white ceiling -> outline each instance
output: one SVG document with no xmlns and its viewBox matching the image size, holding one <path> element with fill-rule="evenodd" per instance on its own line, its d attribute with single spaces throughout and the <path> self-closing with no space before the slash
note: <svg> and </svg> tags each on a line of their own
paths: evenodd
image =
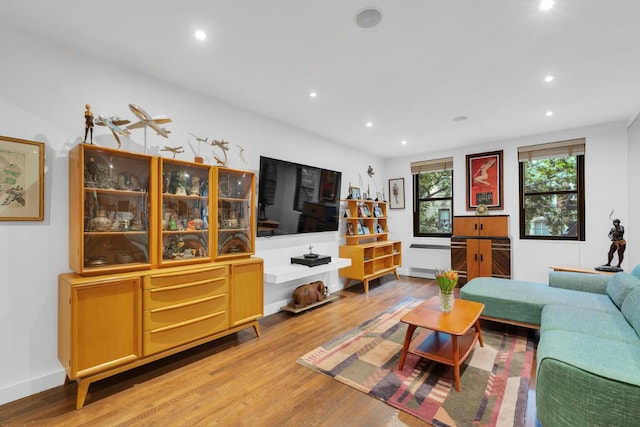
<svg viewBox="0 0 640 427">
<path fill-rule="evenodd" d="M 139 0 L 2 0 L 0 22 L 70 46 L 74 48 L 259 113 L 328 138 L 387 158 L 619 120 L 630 121 L 640 108 L 640 0 L 556 0 L 554 9 L 544 12 L 538 9 L 539 0 L 194 0 L 173 1 Z M 383 15 L 380 25 L 370 29 L 359 28 L 353 20 L 358 11 L 370 7 L 378 8 Z M 202 29 L 209 34 L 205 42 L 195 41 L 194 30 Z M 543 82 L 548 73 L 557 77 L 551 84 Z M 469 116 L 467 121 L 453 121 L 456 116 Z M 318 91 L 315 100 L 307 94 Z"/>
</svg>

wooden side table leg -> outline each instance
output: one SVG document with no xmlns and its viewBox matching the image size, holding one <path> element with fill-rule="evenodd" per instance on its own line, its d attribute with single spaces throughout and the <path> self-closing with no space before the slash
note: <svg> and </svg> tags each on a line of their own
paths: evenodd
<svg viewBox="0 0 640 427">
<path fill-rule="evenodd" d="M 399 367 L 398 365 L 399 370 L 402 370 L 404 365 L 409 346 L 412 338 L 413 334 L 417 327 L 418 326 L 414 325 L 409 324 L 407 330 L 399 363 Z"/>
<path fill-rule="evenodd" d="M 454 374 L 455 385 L 456 391 L 460 392 L 460 365 L 459 354 L 458 337 L 455 335 L 451 335 L 452 348 L 453 352 Z"/>
<path fill-rule="evenodd" d="M 484 343 L 482 333 L 481 331 L 479 319 L 475 321 L 475 329 L 478 335 L 479 342 L 482 348 L 483 346 L 484 348 Z"/>
</svg>

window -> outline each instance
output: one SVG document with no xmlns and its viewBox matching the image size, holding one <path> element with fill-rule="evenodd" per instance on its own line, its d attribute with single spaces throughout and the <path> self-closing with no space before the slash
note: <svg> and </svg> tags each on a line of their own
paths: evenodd
<svg viewBox="0 0 640 427">
<path fill-rule="evenodd" d="M 412 163 L 414 211 L 413 219 L 414 225 L 414 236 L 450 237 L 452 232 L 453 194 L 453 158 L 445 158 Z"/>
<path fill-rule="evenodd" d="M 584 163 L 585 139 L 571 140 L 518 148 L 519 162 L 520 206 L 520 237 L 524 239 L 585 240 L 584 189 Z"/>
</svg>

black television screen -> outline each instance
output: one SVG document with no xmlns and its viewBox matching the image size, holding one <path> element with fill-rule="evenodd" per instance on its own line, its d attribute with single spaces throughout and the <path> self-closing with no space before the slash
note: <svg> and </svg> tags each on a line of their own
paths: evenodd
<svg viewBox="0 0 640 427">
<path fill-rule="evenodd" d="M 260 164 L 258 186 L 258 194 L 257 237 L 263 236 L 286 235 L 311 232 L 337 231 L 341 183 L 341 172 L 260 156 Z"/>
</svg>

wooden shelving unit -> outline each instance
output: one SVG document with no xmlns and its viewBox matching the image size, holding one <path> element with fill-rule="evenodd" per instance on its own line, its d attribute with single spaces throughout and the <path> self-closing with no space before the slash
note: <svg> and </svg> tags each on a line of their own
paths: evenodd
<svg viewBox="0 0 640 427">
<path fill-rule="evenodd" d="M 392 273 L 398 278 L 397 268 L 401 266 L 402 256 L 402 246 L 400 241 L 388 241 L 387 211 L 388 207 L 387 202 L 353 199 L 341 200 L 345 207 L 345 215 L 343 219 L 345 223 L 345 232 L 344 236 L 346 244 L 339 247 L 339 257 L 352 259 L 351 266 L 340 269 L 340 275 L 346 278 L 344 289 L 353 281 L 362 281 L 366 292 L 369 292 L 369 281 Z"/>
</svg>

